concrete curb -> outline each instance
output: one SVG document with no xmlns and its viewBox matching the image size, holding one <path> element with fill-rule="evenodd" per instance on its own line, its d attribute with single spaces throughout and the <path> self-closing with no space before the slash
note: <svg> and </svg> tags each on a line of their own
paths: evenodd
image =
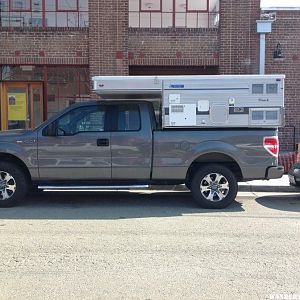
<svg viewBox="0 0 300 300">
<path fill-rule="evenodd" d="M 239 185 L 239 192 L 262 192 L 289 193 L 300 193 L 300 188 L 293 186 L 281 186 L 261 185 L 252 185 L 242 184 L 244 185 Z M 150 190 L 172 191 L 189 191 L 185 185 L 152 185 L 154 186 L 150 186 Z"/>
<path fill-rule="evenodd" d="M 239 192 L 268 192 L 273 193 L 271 192 L 278 193 L 300 193 L 300 188 L 299 188 L 292 186 L 269 186 L 247 185 L 239 185 Z"/>
</svg>

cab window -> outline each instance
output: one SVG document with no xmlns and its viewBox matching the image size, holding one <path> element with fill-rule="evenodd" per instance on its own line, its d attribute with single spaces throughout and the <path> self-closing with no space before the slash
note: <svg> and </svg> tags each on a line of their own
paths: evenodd
<svg viewBox="0 0 300 300">
<path fill-rule="evenodd" d="M 106 115 L 106 107 L 104 106 L 96 105 L 94 106 L 81 107 L 71 111 L 67 113 L 58 120 L 56 122 L 57 131 L 59 136 L 69 135 L 73 135 L 82 132 L 101 132 L 106 131 L 105 125 Z"/>
<path fill-rule="evenodd" d="M 139 106 L 136 104 L 120 104 L 122 105 L 118 105 L 117 114 L 117 131 L 121 132 L 134 131 L 139 131 L 141 128 L 141 122 Z"/>
</svg>

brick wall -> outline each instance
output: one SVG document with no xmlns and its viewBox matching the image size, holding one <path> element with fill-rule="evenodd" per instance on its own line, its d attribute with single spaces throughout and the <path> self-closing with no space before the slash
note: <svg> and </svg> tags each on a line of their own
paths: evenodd
<svg viewBox="0 0 300 300">
<path fill-rule="evenodd" d="M 107 75 L 128 75 L 128 0 L 118 0 L 108 1 L 90 0 L 89 3 L 89 44 L 90 66 L 90 70 L 91 76 L 104 74 Z"/>
<path fill-rule="evenodd" d="M 214 29 L 187 29 L 183 28 L 167 29 L 147 29 L 129 28 L 129 65 L 134 66 L 138 65 L 145 66 L 218 66 L 218 30 Z"/>
<path fill-rule="evenodd" d="M 259 36 L 256 32 L 256 21 L 260 15 L 260 0 L 220 0 L 220 29 L 187 29 L 181 28 L 169 29 L 138 29 L 128 28 L 128 0 L 113 0 L 107 1 L 89 0 L 90 20 L 90 29 L 54 29 L 50 28 L 40 29 L 16 28 L 12 30 L 0 29 L 0 64 L 25 64 L 90 65 L 90 72 L 91 76 L 103 74 L 108 75 L 127 75 L 129 71 L 129 66 L 134 67 L 192 67 L 207 66 L 215 69 L 219 66 L 219 74 L 251 74 L 258 73 L 259 55 Z M 273 32 L 267 35 L 266 68 L 266 73 L 285 73 L 287 77 L 286 82 L 286 128 L 280 131 L 282 150 L 292 150 L 294 142 L 300 142 L 300 19 L 300 11 L 277 11 L 277 21 L 273 25 Z M 273 52 L 278 42 L 282 45 L 285 58 L 281 60 L 273 60 Z"/>
<path fill-rule="evenodd" d="M 272 33 L 267 35 L 266 42 L 266 73 L 275 73 L 286 74 L 285 89 L 286 126 L 286 128 L 280 130 L 281 148 L 284 152 L 284 150 L 290 151 L 294 150 L 294 142 L 300 143 L 300 11 L 277 11 L 276 21 L 272 24 Z M 281 44 L 283 51 L 284 59 L 273 59 L 273 53 L 278 42 Z"/>
<path fill-rule="evenodd" d="M 256 20 L 258 20 L 260 16 L 260 0 L 220 0 L 220 74 L 254 74 L 258 72 L 258 64 L 259 42 L 258 35 L 256 32 Z"/>
<path fill-rule="evenodd" d="M 88 65 L 88 29 L 69 29 L 65 30 L 51 29 L 36 29 L 16 28 L 12 30 L 8 30 L 2 29 L 0 32 L 0 64 L 65 64 Z"/>
<path fill-rule="evenodd" d="M 279 134 L 282 151 L 294 151 L 294 144 L 300 142 L 300 54 L 300 11 L 277 11 L 277 19 L 273 24 L 272 33 L 266 35 L 266 73 L 272 74 L 279 73 L 286 74 L 285 96 L 286 104 L 286 128 L 280 129 Z M 248 1 L 244 0 L 220 0 L 220 30 L 219 34 L 220 50 L 220 64 L 219 66 L 220 74 L 253 74 L 258 73 L 259 65 L 259 36 L 256 31 L 256 22 L 260 17 L 260 0 L 254 0 Z M 273 53 L 279 41 L 283 48 L 285 58 L 282 60 L 273 59 Z"/>
</svg>

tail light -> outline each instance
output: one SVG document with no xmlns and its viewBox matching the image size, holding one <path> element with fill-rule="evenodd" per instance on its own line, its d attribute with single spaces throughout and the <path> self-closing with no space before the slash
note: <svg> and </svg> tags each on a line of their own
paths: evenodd
<svg viewBox="0 0 300 300">
<path fill-rule="evenodd" d="M 279 141 L 277 136 L 273 136 L 271 137 L 264 137 L 263 144 L 264 148 L 272 155 L 278 157 L 279 151 Z"/>
</svg>

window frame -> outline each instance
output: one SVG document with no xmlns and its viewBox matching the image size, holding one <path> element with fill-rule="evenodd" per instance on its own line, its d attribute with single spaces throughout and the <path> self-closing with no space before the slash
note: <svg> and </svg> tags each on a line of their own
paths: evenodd
<svg viewBox="0 0 300 300">
<path fill-rule="evenodd" d="M 32 12 L 32 0 L 28 0 L 30 5 L 29 11 L 28 9 L 13 9 L 13 1 L 15 0 L 9 0 L 9 12 Z"/>
</svg>

